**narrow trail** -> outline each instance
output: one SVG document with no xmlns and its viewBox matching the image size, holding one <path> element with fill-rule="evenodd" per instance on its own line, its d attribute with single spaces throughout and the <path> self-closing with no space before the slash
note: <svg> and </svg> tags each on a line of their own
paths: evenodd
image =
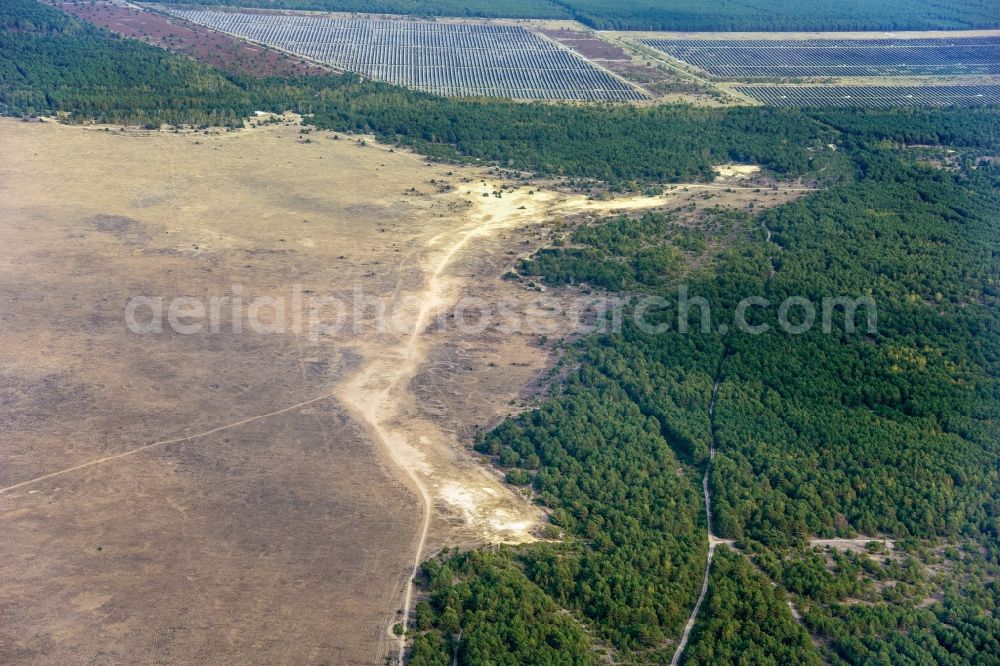
<svg viewBox="0 0 1000 666">
<path fill-rule="evenodd" d="M 396 375 L 383 394 L 386 399 L 390 399 L 391 392 L 403 382 L 414 376 L 422 360 L 419 345 L 420 337 L 429 324 L 434 311 L 443 301 L 446 288 L 441 276 L 454 257 L 469 241 L 472 237 L 486 232 L 483 228 L 478 227 L 465 233 L 452 246 L 437 264 L 429 278 L 426 293 L 428 297 L 423 300 L 413 329 L 407 341 L 404 353 L 404 361 Z M 426 487 L 410 467 L 406 469 L 408 474 L 420 491 L 423 507 L 423 518 L 414 557 L 413 570 L 406 584 L 403 607 L 402 621 L 405 629 L 408 622 L 413 593 L 414 577 L 421 564 L 430 526 L 433 504 Z M 377 405 L 372 414 L 375 418 L 370 422 L 384 442 L 386 434 L 378 420 Z M 399 637 L 399 664 L 404 664 L 406 637 L 405 632 Z M 440 237 L 431 240 L 431 244 L 435 244 Z"/>
<path fill-rule="evenodd" d="M 732 545 L 732 541 L 718 538 L 714 533 L 712 519 L 711 496 L 709 485 L 709 475 L 717 450 L 714 432 L 714 412 L 717 396 L 722 379 L 722 367 L 728 353 L 720 363 L 715 380 L 709 405 L 709 417 L 712 424 L 712 436 L 710 442 L 710 455 L 702 481 L 707 523 L 707 534 L 709 542 L 705 572 L 699 597 L 686 624 L 681 640 L 671 660 L 671 666 L 678 666 L 689 640 L 690 634 L 696 622 L 700 609 L 707 594 L 712 563 L 717 546 L 721 544 Z M 852 539 L 811 539 L 810 543 L 814 545 L 848 546 L 867 544 L 871 538 Z M 796 623 L 805 628 L 800 614 L 790 598 L 786 603 Z M 768 283 L 774 278 L 776 271 L 773 253 L 768 258 L 769 268 Z M 762 220 L 761 227 L 765 233 L 766 243 L 772 244 L 772 231 L 766 226 L 766 221 Z M 810 633 L 809 639 L 816 643 Z M 772 586 L 777 584 L 772 581 Z"/>
<path fill-rule="evenodd" d="M 133 456 L 156 447 L 190 441 L 260 420 L 294 411 L 304 407 L 324 400 L 333 398 L 335 394 L 331 392 L 272 412 L 249 417 L 205 431 L 192 435 L 157 441 L 124 452 L 103 457 L 50 473 L 9 486 L 0 488 L 0 495 L 47 480 L 61 476 L 90 467 Z"/>
<path fill-rule="evenodd" d="M 671 660 L 671 666 L 675 666 L 679 663 L 687 644 L 708 590 L 711 568 L 716 548 L 721 543 L 726 542 L 717 538 L 714 533 L 712 521 L 711 496 L 709 488 L 709 476 L 712 462 L 716 454 L 716 445 L 713 422 L 710 444 L 710 456 L 703 477 L 702 484 L 706 511 L 707 533 L 709 543 L 705 571 L 699 596 L 685 627 L 681 640 Z M 722 380 L 721 363 L 713 387 L 709 407 L 709 419 L 713 420 L 717 394 Z"/>
<path fill-rule="evenodd" d="M 774 263 L 774 256 L 769 254 L 768 261 L 770 266 L 768 280 L 769 282 L 776 275 L 776 269 Z M 772 231 L 767 227 L 766 222 L 762 218 L 761 225 L 762 229 L 766 232 L 766 243 L 771 244 L 772 240 Z"/>
<path fill-rule="evenodd" d="M 503 217 L 495 221 L 492 215 L 482 214 L 455 231 L 439 234 L 428 241 L 428 247 L 433 248 L 449 235 L 457 235 L 454 242 L 432 260 L 424 288 L 416 293 L 420 304 L 411 329 L 398 348 L 389 350 L 387 357 L 374 359 L 337 391 L 337 397 L 370 433 L 397 466 L 402 470 L 420 498 L 422 519 L 414 550 L 413 565 L 404 587 L 401 622 L 407 626 L 413 601 L 415 575 L 423 561 L 434 505 L 430 490 L 408 455 L 409 448 L 404 435 L 392 427 L 396 414 L 393 409 L 405 396 L 398 395 L 416 375 L 425 359 L 421 339 L 436 312 L 448 303 L 449 284 L 444 274 L 456 256 L 473 238 L 485 236 L 514 222 Z M 398 637 L 397 663 L 404 664 L 406 633 Z"/>
<path fill-rule="evenodd" d="M 726 356 L 724 356 L 719 366 L 713 387 L 708 411 L 711 424 L 712 434 L 710 442 L 710 454 L 702 482 L 707 524 L 708 549 L 706 565 L 702 586 L 698 599 L 687 622 L 680 642 L 671 660 L 671 666 L 678 665 L 689 640 L 691 632 L 696 622 L 700 609 L 707 594 L 711 568 L 715 552 L 718 545 L 731 543 L 731 541 L 718 538 L 713 531 L 711 496 L 709 485 L 709 475 L 717 450 L 714 429 L 714 411 L 718 392 L 722 379 L 722 369 Z M 769 269 L 768 282 L 775 276 L 776 271 L 773 254 L 768 256 Z M 772 241 L 772 232 L 766 225 L 766 221 L 762 220 L 760 224 L 766 235 L 766 241 L 769 245 Z"/>
<path fill-rule="evenodd" d="M 421 565 L 431 522 L 433 503 L 428 489 L 412 466 L 400 459 L 392 440 L 398 435 L 391 431 L 384 408 L 394 401 L 393 394 L 403 384 L 415 375 L 422 360 L 422 356 L 419 343 L 421 335 L 430 323 L 433 312 L 442 299 L 444 286 L 440 277 L 457 252 L 465 245 L 472 236 L 471 232 L 461 236 L 435 265 L 422 295 L 421 304 L 412 328 L 399 352 L 400 357 L 394 372 L 382 387 L 373 391 L 365 386 L 371 378 L 370 367 L 364 370 L 338 394 L 341 399 L 360 420 L 405 473 L 420 499 L 422 518 L 415 548 L 412 568 L 404 587 L 401 622 L 407 625 L 413 598 L 414 578 Z M 398 663 L 403 664 L 406 642 L 405 632 L 398 637 Z M 437 237 L 429 243 L 434 244 Z"/>
</svg>

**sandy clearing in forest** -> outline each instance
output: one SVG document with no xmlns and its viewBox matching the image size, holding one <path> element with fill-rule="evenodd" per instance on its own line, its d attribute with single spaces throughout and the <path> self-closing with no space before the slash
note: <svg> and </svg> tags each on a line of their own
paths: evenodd
<svg viewBox="0 0 1000 666">
<path fill-rule="evenodd" d="M 871 544 L 878 544 L 888 552 L 892 552 L 895 548 L 895 540 L 883 537 L 873 537 L 862 536 L 854 538 L 812 538 L 807 541 L 811 547 L 828 548 L 844 552 L 852 552 L 859 553 L 868 552 L 868 549 Z"/>
<path fill-rule="evenodd" d="M 760 167 L 756 165 L 748 165 L 731 164 L 718 166 L 713 169 L 717 175 L 716 180 L 724 180 L 728 178 L 739 177 L 748 177 L 760 172 Z"/>
<path fill-rule="evenodd" d="M 500 481 L 498 475 L 487 467 L 468 464 L 467 456 L 432 423 L 407 417 L 417 411 L 408 385 L 426 360 L 426 349 L 422 337 L 432 320 L 455 302 L 462 291 L 462 282 L 447 272 L 456 257 L 475 239 L 491 236 L 508 229 L 533 224 L 558 215 L 590 211 L 641 210 L 662 206 L 668 201 L 662 197 L 636 196 L 602 201 L 550 191 L 529 194 L 523 189 L 504 192 L 501 198 L 494 197 L 489 186 L 473 189 L 474 209 L 467 214 L 467 223 L 431 238 L 427 243 L 429 253 L 423 263 L 425 278 L 421 288 L 396 295 L 416 305 L 409 334 L 368 352 L 359 372 L 340 386 L 336 395 L 383 446 L 388 456 L 404 473 L 424 503 L 422 524 L 414 555 L 414 572 L 426 556 L 425 547 L 436 507 L 461 518 L 466 532 L 471 531 L 479 542 L 517 544 L 531 541 L 542 520 L 542 512 Z M 402 608 L 404 617 L 408 617 L 412 601 L 412 579 L 407 583 Z M 405 637 L 400 637 L 400 655 L 405 644 Z"/>
<path fill-rule="evenodd" d="M 505 192 L 502 198 L 482 197 L 477 190 L 473 199 L 475 207 L 467 216 L 467 223 L 432 238 L 427 243 L 429 254 L 423 263 L 425 279 L 420 288 L 395 295 L 400 301 L 419 305 L 412 314 L 408 335 L 363 353 L 368 360 L 359 372 L 339 387 L 337 395 L 371 426 L 386 445 L 391 458 L 403 468 L 441 490 L 437 498 L 460 509 L 470 524 L 480 529 L 483 541 L 518 543 L 533 540 L 529 529 L 536 526 L 539 513 L 531 507 L 518 517 L 514 506 L 505 506 L 502 500 L 511 494 L 487 469 L 481 468 L 471 481 L 448 478 L 448 465 L 441 465 L 432 455 L 437 433 L 405 433 L 406 423 L 397 423 L 395 430 L 387 425 L 394 421 L 401 422 L 401 413 L 412 399 L 407 393 L 407 384 L 416 374 L 426 357 L 422 336 L 432 320 L 456 301 L 464 286 L 460 280 L 448 273 L 449 267 L 472 240 L 494 235 L 501 231 L 532 224 L 561 215 L 585 212 L 634 211 L 664 206 L 669 199 L 649 196 L 622 197 L 611 200 L 592 200 L 583 195 L 570 195 L 548 191 L 531 195 L 522 190 Z M 512 511 L 509 519 L 500 519 L 493 513 L 498 510 Z"/>
<path fill-rule="evenodd" d="M 542 225 L 579 214 L 672 207 L 772 205 L 795 197 L 795 192 L 708 184 L 670 186 L 662 196 L 622 196 L 604 201 L 522 184 L 517 190 L 486 170 L 437 164 L 373 141 L 301 128 L 293 123 L 231 132 L 158 132 L 1 121 L 0 145 L 8 159 L 0 168 L 0 289 L 5 317 L 0 323 L 0 396 L 5 402 L 0 439 L 0 519 L 5 551 L 0 567 L 9 594 L 0 603 L 0 662 L 148 653 L 155 648 L 176 661 L 303 662 L 327 658 L 339 663 L 377 663 L 398 646 L 389 628 L 411 609 L 413 568 L 440 545 L 530 541 L 544 515 L 467 449 L 469 428 L 502 420 L 522 390 L 546 369 L 550 353 L 534 335 L 464 334 L 439 325 L 443 313 L 462 296 L 520 297 L 522 306 L 560 309 L 557 289 L 541 293 L 499 279 L 513 261 L 545 243 Z M 369 321 L 314 342 L 302 331 L 263 335 L 225 330 L 219 334 L 137 336 L 126 331 L 122 316 L 126 301 L 136 294 L 207 297 L 240 287 L 243 297 L 286 297 L 293 285 L 348 301 L 359 287 L 394 310 L 401 329 L 380 332 Z"/>
</svg>

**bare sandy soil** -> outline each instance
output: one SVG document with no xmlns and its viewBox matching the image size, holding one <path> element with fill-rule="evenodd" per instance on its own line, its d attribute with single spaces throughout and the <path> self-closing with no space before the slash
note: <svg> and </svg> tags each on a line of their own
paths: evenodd
<svg viewBox="0 0 1000 666">
<path fill-rule="evenodd" d="M 442 545 L 531 541 L 545 515 L 467 451 L 473 430 L 503 418 L 549 366 L 552 358 L 537 329 L 455 324 L 463 305 L 507 303 L 519 317 L 533 310 L 553 339 L 573 334 L 576 321 L 559 316 L 565 294 L 532 291 L 499 278 L 517 259 L 548 240 L 546 226 L 571 217 L 662 206 L 771 204 L 799 194 L 760 192 L 733 173 L 724 184 L 671 187 L 663 196 L 597 200 L 547 189 L 506 186 L 482 170 L 436 165 L 376 143 L 280 124 L 232 132 L 150 132 L 1 121 L 0 174 L 0 560 L 0 662 L 273 663 L 379 663 L 403 647 L 390 628 L 411 610 L 413 567 Z M 163 297 L 163 330 L 140 335 L 125 326 L 126 307 L 135 296 Z M 169 326 L 168 305 L 181 296 L 210 304 L 201 320 L 179 308 L 176 324 L 203 323 L 196 333 Z M 149 306 L 135 318 L 143 325 L 156 320 Z M 296 298 L 307 303 L 296 317 Z"/>
<path fill-rule="evenodd" d="M 714 169 L 717 175 L 717 181 L 724 181 L 731 178 L 743 178 L 755 175 L 760 172 L 760 167 L 756 165 L 727 164 L 718 166 Z"/>
<path fill-rule="evenodd" d="M 411 554 L 421 507 L 332 395 L 332 386 L 360 363 L 349 338 L 318 346 L 301 335 L 235 333 L 225 318 L 219 333 L 134 335 L 125 326 L 123 312 L 131 296 L 231 296 L 238 285 L 246 302 L 258 296 L 286 297 L 295 283 L 307 290 L 349 290 L 362 279 L 376 291 L 396 284 L 399 253 L 417 233 L 440 230 L 436 200 L 404 194 L 404 182 L 419 187 L 434 171 L 410 156 L 366 149 L 345 140 L 303 144 L 295 127 L 272 127 L 231 134 L 135 134 L 6 121 L 0 123 L 0 279 L 3 314 L 0 324 L 0 486 L 5 487 L 159 441 L 187 437 L 260 415 L 274 415 L 0 493 L 0 663 L 375 663 L 383 657 Z"/>
</svg>

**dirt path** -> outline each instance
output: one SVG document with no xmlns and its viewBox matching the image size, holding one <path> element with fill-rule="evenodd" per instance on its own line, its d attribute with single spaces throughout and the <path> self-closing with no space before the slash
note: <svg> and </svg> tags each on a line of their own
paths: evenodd
<svg viewBox="0 0 1000 666">
<path fill-rule="evenodd" d="M 445 304 L 448 286 L 442 275 L 455 256 L 473 237 L 486 234 L 503 224 L 486 224 L 464 227 L 457 232 L 457 239 L 438 257 L 432 260 L 426 286 L 415 295 L 420 304 L 411 331 L 397 351 L 387 359 L 379 359 L 370 364 L 346 383 L 337 396 L 369 430 L 398 467 L 403 470 L 421 500 L 422 520 L 416 543 L 412 571 L 405 582 L 402 610 L 403 622 L 409 617 L 413 592 L 413 577 L 421 564 L 431 521 L 433 503 L 427 486 L 407 455 L 408 444 L 400 433 L 392 427 L 393 404 L 401 387 L 405 391 L 405 384 L 415 376 L 424 358 L 420 337 L 431 321 L 432 316 Z M 400 664 L 405 650 L 405 634 L 398 637 Z M 443 238 L 437 235 L 428 244 L 435 247 Z"/>
<path fill-rule="evenodd" d="M 708 590 L 711 567 L 716 549 L 720 545 L 732 545 L 734 540 L 722 539 L 716 536 L 713 529 L 711 495 L 709 487 L 709 473 L 717 451 L 713 424 L 713 433 L 710 444 L 710 454 L 702 482 L 707 524 L 708 549 L 706 565 L 701 591 L 683 632 L 681 640 L 671 660 L 671 666 L 678 666 Z M 894 546 L 890 540 L 862 537 L 858 538 L 809 539 L 810 546 L 826 546 L 842 549 L 862 549 L 873 540 L 885 543 L 890 549 Z M 708 410 L 710 420 L 714 418 L 714 410 L 718 392 L 722 379 L 721 367 L 714 383 Z M 789 598 L 787 604 L 794 619 L 804 627 L 800 614 Z M 773 254 L 768 256 L 769 270 L 768 282 L 774 277 L 776 272 Z M 765 232 L 767 244 L 772 243 L 772 231 L 766 226 L 766 221 L 762 221 L 761 226 Z M 810 641 L 814 639 L 810 633 Z"/>
<path fill-rule="evenodd" d="M 199 433 L 192 435 L 153 442 L 124 452 L 99 458 L 64 469 L 27 480 L 0 489 L 0 495 L 47 480 L 87 468 L 93 466 L 111 462 L 138 454 L 153 448 L 178 443 L 187 442 L 263 419 L 284 414 L 333 397 L 333 393 L 327 393 L 311 399 L 271 412 L 249 417 Z"/>
<path fill-rule="evenodd" d="M 428 239 L 420 268 L 425 277 L 422 285 L 393 295 L 410 324 L 406 334 L 382 343 L 375 341 L 359 371 L 337 388 L 336 396 L 356 420 L 366 428 L 420 500 L 422 518 L 414 546 L 413 568 L 403 585 L 402 620 L 408 620 L 413 603 L 413 577 L 422 562 L 435 512 L 458 517 L 484 542 L 523 543 L 534 540 L 532 533 L 543 517 L 539 509 L 511 491 L 495 473 L 475 463 L 443 435 L 435 425 L 415 416 L 415 398 L 409 387 L 428 357 L 425 333 L 438 316 L 457 301 L 462 291 L 462 281 L 448 271 L 472 242 L 518 226 L 534 224 L 557 215 L 587 210 L 642 209 L 665 205 L 669 200 L 661 197 L 630 197 L 604 202 L 546 191 L 533 194 L 518 191 L 504 193 L 502 199 L 473 192 L 474 208 L 450 230 Z M 401 635 L 398 639 L 399 660 L 405 652 L 406 637 Z"/>
<path fill-rule="evenodd" d="M 709 473 L 717 451 L 714 430 L 714 411 L 719 388 L 722 380 L 722 365 L 725 361 L 725 356 L 719 367 L 713 387 L 708 410 L 712 431 L 710 443 L 710 455 L 703 478 L 703 490 L 707 522 L 708 552 L 705 572 L 700 595 L 686 625 L 680 642 L 671 660 L 671 666 L 675 666 L 679 663 L 707 592 L 711 567 L 717 545 L 723 544 L 732 545 L 732 540 L 719 539 L 714 533 L 712 521 L 711 496 L 709 488 Z M 769 267 L 768 281 L 772 280 L 776 272 L 773 255 L 769 255 L 768 259 Z M 766 221 L 762 220 L 761 225 L 766 233 L 766 243 L 771 244 L 772 232 L 766 225 Z"/>
<path fill-rule="evenodd" d="M 706 510 L 708 549 L 706 565 L 703 581 L 699 597 L 685 626 L 681 640 L 671 660 L 671 666 L 675 666 L 679 663 L 688 642 L 699 612 L 707 593 L 711 568 L 716 548 L 719 544 L 731 542 L 719 539 L 715 536 L 712 523 L 711 497 L 709 487 L 709 475 L 712 463 L 716 454 L 716 446 L 714 432 L 710 444 L 710 457 L 704 473 L 702 485 Z M 713 418 L 716 399 L 721 382 L 721 374 L 716 377 L 713 387 L 709 407 L 709 418 Z"/>
</svg>

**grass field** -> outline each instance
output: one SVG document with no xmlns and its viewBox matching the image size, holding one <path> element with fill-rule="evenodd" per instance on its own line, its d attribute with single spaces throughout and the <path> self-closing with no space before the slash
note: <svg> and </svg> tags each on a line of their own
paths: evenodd
<svg viewBox="0 0 1000 666">
<path fill-rule="evenodd" d="M 1 602 L 0 663 L 124 661 L 143 653 L 181 662 L 287 663 L 291 662 L 376 663 L 387 651 L 423 510 L 407 481 L 336 397 L 335 390 L 381 347 L 364 347 L 368 328 L 313 345 L 304 334 L 235 334 L 227 319 L 219 333 L 135 335 L 124 324 L 125 303 L 134 295 L 232 296 L 237 284 L 244 298 L 288 296 L 292 286 L 348 299 L 361 283 L 371 296 L 389 296 L 403 283 L 420 281 L 425 240 L 466 222 L 427 181 L 447 178 L 444 167 L 427 167 L 415 157 L 345 140 L 304 143 L 297 126 L 270 126 L 244 132 L 219 134 L 126 132 L 11 121 L 0 122 L 0 144 L 10 156 L 0 171 L 3 247 L 0 271 L 6 313 L 0 329 L 5 413 L 0 484 L 2 488 L 168 439 L 178 441 L 0 493 L 0 519 L 8 545 L 0 569 L 5 591 Z M 524 363 L 499 369 L 484 388 L 509 401 L 542 366 L 545 355 L 515 342 L 508 354 Z"/>
<path fill-rule="evenodd" d="M 269 663 L 377 663 L 399 646 L 390 630 L 407 604 L 411 567 L 444 545 L 530 540 L 543 516 L 465 449 L 473 433 L 524 407 L 552 360 L 538 326 L 554 339 L 573 334 L 578 322 L 564 317 L 571 297 L 499 279 L 518 259 L 547 241 L 551 225 L 621 210 L 669 207 L 686 211 L 694 225 L 706 208 L 776 205 L 802 194 L 769 182 L 741 183 L 748 169 L 723 169 L 718 183 L 671 187 L 663 196 L 592 198 L 540 184 L 520 185 L 477 169 L 427 165 L 417 157 L 376 143 L 302 129 L 293 119 L 234 132 L 161 132 L 0 121 L 0 145 L 10 157 L 0 168 L 0 273 L 6 313 L 0 327 L 0 394 L 5 406 L 5 427 L 0 437 L 0 520 L 8 546 L 0 567 L 5 593 L 0 603 L 0 662 L 14 664 L 127 659 L 152 652 L 174 661 Z M 287 299 L 298 284 L 301 294 L 324 295 L 350 304 L 358 293 L 387 305 L 394 327 L 377 327 L 379 308 L 362 307 L 356 325 L 326 333 L 265 308 L 264 322 L 289 325 L 269 332 L 233 325 L 245 318 L 223 307 L 217 332 L 135 334 L 126 327 L 124 313 L 131 297 Z M 494 324 L 481 330 L 456 327 L 447 309 L 461 296 L 535 315 L 533 327 L 506 334 Z"/>
</svg>

